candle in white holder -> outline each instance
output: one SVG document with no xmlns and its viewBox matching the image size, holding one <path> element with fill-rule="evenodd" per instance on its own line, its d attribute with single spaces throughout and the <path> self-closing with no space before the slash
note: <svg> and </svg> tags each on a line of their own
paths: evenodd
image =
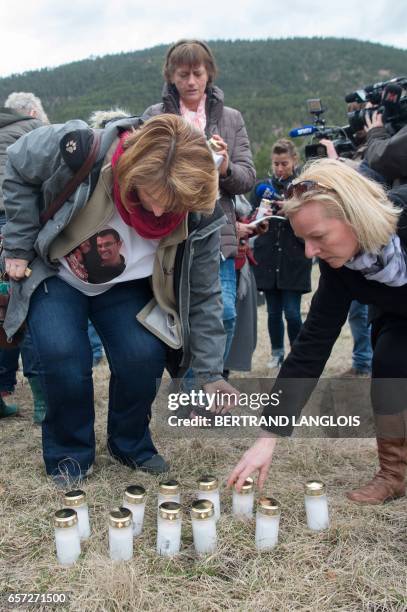
<svg viewBox="0 0 407 612">
<path fill-rule="evenodd" d="M 174 502 L 180 504 L 180 486 L 177 480 L 170 480 L 159 483 L 158 506 L 166 502 Z"/>
<path fill-rule="evenodd" d="M 217 544 L 216 519 L 214 509 L 214 504 L 209 500 L 201 499 L 193 502 L 191 512 L 193 537 L 195 549 L 198 554 L 209 554 L 215 552 Z"/>
<path fill-rule="evenodd" d="M 133 528 L 133 536 L 135 537 L 141 534 L 143 528 L 146 494 L 144 487 L 137 485 L 131 485 L 126 488 L 122 506 L 128 509 L 132 512 Z"/>
<path fill-rule="evenodd" d="M 133 543 L 132 520 L 132 513 L 128 508 L 120 507 L 112 510 L 109 515 L 109 547 L 110 557 L 113 561 L 128 560 L 133 557 Z"/>
<path fill-rule="evenodd" d="M 65 506 L 76 511 L 78 518 L 78 526 L 80 538 L 82 540 L 86 540 L 90 535 L 90 528 L 88 507 L 85 492 L 81 490 L 73 490 L 64 494 Z"/>
<path fill-rule="evenodd" d="M 256 520 L 256 530 L 255 534 L 256 548 L 259 550 L 264 550 L 273 548 L 278 543 L 278 538 L 280 515 L 280 507 L 278 502 L 274 498 L 264 497 L 259 499 L 257 507 Z"/>
<path fill-rule="evenodd" d="M 181 535 L 181 525 L 182 521 L 180 504 L 175 502 L 164 502 L 159 507 L 157 522 L 157 554 L 164 556 L 171 556 L 176 554 L 180 551 Z"/>
<path fill-rule="evenodd" d="M 61 565 L 73 565 L 79 557 L 81 552 L 79 531 L 78 526 L 78 518 L 75 510 L 69 508 L 65 508 L 55 512 L 54 517 L 55 539 L 57 556 L 58 560 Z"/>
<path fill-rule="evenodd" d="M 233 494 L 232 507 L 232 511 L 234 515 L 246 518 L 252 518 L 253 514 L 254 494 L 254 488 L 253 479 L 248 477 L 241 488 L 240 494 L 235 488 Z"/>
<path fill-rule="evenodd" d="M 219 484 L 217 478 L 209 475 L 205 475 L 200 478 L 198 484 L 197 499 L 206 499 L 212 502 L 214 506 L 215 517 L 216 521 L 220 518 L 220 503 Z"/>
<path fill-rule="evenodd" d="M 309 528 L 316 531 L 325 529 L 329 527 L 329 519 L 327 498 L 325 485 L 319 481 L 308 481 L 305 485 L 305 506 L 307 519 L 307 523 Z"/>
</svg>

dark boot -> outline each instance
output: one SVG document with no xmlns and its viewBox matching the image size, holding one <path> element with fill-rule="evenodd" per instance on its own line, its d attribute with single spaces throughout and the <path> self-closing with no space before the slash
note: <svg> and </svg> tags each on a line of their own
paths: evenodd
<svg viewBox="0 0 407 612">
<path fill-rule="evenodd" d="M 45 417 L 46 411 L 46 404 L 43 396 L 39 378 L 36 376 L 28 378 L 31 389 L 33 397 L 34 410 L 33 419 L 34 424 L 41 424 Z"/>
<path fill-rule="evenodd" d="M 401 414 L 387 417 L 378 417 L 376 421 L 377 429 L 377 443 L 380 469 L 371 481 L 360 488 L 346 494 L 351 501 L 361 504 L 370 504 L 377 505 L 389 500 L 404 496 L 406 492 L 406 486 L 405 482 L 407 467 L 407 441 L 405 433 L 405 415 Z M 403 437 L 393 437 L 397 435 Z"/>
<path fill-rule="evenodd" d="M 9 404 L 9 405 L 5 403 L 3 398 L 0 394 L 0 418 L 3 418 L 11 416 L 15 416 L 18 412 L 18 406 L 14 404 Z"/>
</svg>

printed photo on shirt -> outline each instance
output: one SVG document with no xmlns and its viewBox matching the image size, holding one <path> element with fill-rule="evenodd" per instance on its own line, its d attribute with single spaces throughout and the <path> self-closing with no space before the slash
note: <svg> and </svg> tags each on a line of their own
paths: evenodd
<svg viewBox="0 0 407 612">
<path fill-rule="evenodd" d="M 126 261 L 124 251 L 124 244 L 119 234 L 115 229 L 108 227 L 80 244 L 66 256 L 66 260 L 73 274 L 82 281 L 90 283 L 97 284 L 108 282 L 115 278 L 124 272 L 126 265 Z"/>
</svg>

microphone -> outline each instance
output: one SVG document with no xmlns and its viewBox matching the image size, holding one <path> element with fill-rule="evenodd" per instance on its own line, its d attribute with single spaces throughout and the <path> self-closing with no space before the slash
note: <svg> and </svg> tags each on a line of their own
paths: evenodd
<svg viewBox="0 0 407 612">
<path fill-rule="evenodd" d="M 310 135 L 313 134 L 318 131 L 318 127 L 317 127 L 313 125 L 308 125 L 301 127 L 292 129 L 289 133 L 289 137 L 293 138 Z"/>
<path fill-rule="evenodd" d="M 256 186 L 255 193 L 257 198 L 261 199 L 265 198 L 269 200 L 279 199 L 279 194 L 271 184 L 265 182 L 261 182 Z"/>
</svg>

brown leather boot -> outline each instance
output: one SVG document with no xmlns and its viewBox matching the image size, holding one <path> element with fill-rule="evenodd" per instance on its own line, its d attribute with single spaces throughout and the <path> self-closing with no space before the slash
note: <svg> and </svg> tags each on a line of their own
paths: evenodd
<svg viewBox="0 0 407 612">
<path fill-rule="evenodd" d="M 353 502 L 361 504 L 372 504 L 377 505 L 389 500 L 404 496 L 406 492 L 405 478 L 407 465 L 407 441 L 403 438 L 379 438 L 378 436 L 377 441 L 380 469 L 373 479 L 360 488 L 346 493 L 347 497 Z"/>
</svg>

